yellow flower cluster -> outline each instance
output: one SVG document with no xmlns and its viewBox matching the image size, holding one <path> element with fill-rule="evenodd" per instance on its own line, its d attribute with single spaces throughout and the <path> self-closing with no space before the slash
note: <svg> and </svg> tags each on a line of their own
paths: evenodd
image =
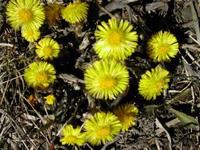
<svg viewBox="0 0 200 150">
<path fill-rule="evenodd" d="M 135 105 L 131 104 L 123 104 L 125 105 L 120 105 L 113 110 L 114 114 L 117 116 L 120 121 L 122 125 L 122 129 L 123 131 L 127 131 L 130 127 L 136 124 L 136 118 L 138 114 L 139 110 L 138 109 Z"/>
<path fill-rule="evenodd" d="M 60 140 L 63 145 L 67 144 L 68 145 L 75 145 L 82 146 L 84 144 L 85 140 L 85 134 L 81 133 L 81 128 L 79 127 L 75 128 L 74 129 L 72 125 L 67 125 L 62 129 L 61 134 L 61 140 Z"/>
<path fill-rule="evenodd" d="M 97 145 L 104 144 L 107 142 L 114 140 L 115 137 L 119 134 L 121 130 L 123 131 L 128 129 L 130 127 L 135 124 L 135 120 L 138 113 L 138 108 L 131 104 L 126 104 L 128 105 L 121 106 L 120 108 L 116 108 L 115 112 L 116 114 L 123 113 L 125 114 L 120 114 L 120 116 L 113 114 L 115 113 L 107 112 L 108 113 L 102 112 L 98 112 L 93 115 L 89 116 L 84 122 L 83 127 L 83 131 L 85 132 L 81 132 L 81 130 L 78 126 L 75 130 L 71 125 L 67 125 L 62 129 L 61 134 L 61 140 L 60 140 L 62 144 L 75 145 L 82 146 L 85 142 L 89 142 L 93 145 Z"/>
<path fill-rule="evenodd" d="M 39 0 L 10 0 L 7 5 L 7 9 L 6 13 L 8 17 L 8 21 L 14 30 L 21 30 L 21 34 L 28 42 L 35 42 L 36 53 L 39 59 L 45 60 L 31 63 L 24 71 L 24 78 L 28 86 L 37 89 L 46 89 L 52 84 L 53 84 L 56 78 L 56 71 L 53 65 L 48 62 L 46 62 L 58 57 L 61 48 L 57 41 L 50 37 L 45 37 L 40 39 L 40 28 L 44 22 L 45 18 L 49 25 L 54 25 L 61 17 L 70 24 L 75 25 L 83 23 L 87 18 L 89 7 L 88 3 L 79 0 L 69 3 L 64 7 L 55 3 L 49 4 L 45 8 Z M 97 28 L 94 34 L 96 41 L 93 46 L 94 50 L 100 59 L 100 60 L 94 62 L 84 71 L 84 80 L 85 88 L 89 95 L 96 99 L 113 100 L 125 93 L 129 85 L 129 73 L 124 61 L 135 52 L 138 44 L 138 35 L 131 23 L 125 20 L 120 20 L 115 18 L 111 18 L 106 22 L 103 21 Z M 75 128 L 71 125 L 67 125 L 62 129 L 60 142 L 64 145 L 74 145 L 81 146 L 85 143 L 88 142 L 94 145 L 99 145 L 111 141 L 122 131 L 126 131 L 131 127 L 136 125 L 136 121 L 139 111 L 135 105 L 131 104 L 124 104 L 116 107 L 110 112 L 98 112 L 92 115 L 85 120 L 82 127 L 77 127 Z M 150 58 L 155 62 L 165 62 L 176 56 L 179 50 L 179 46 L 177 38 L 172 33 L 165 31 L 160 31 L 151 37 L 147 43 L 147 52 Z M 160 65 L 157 66 L 157 67 L 147 71 L 141 75 L 138 91 L 146 100 L 154 100 L 163 93 L 163 91 L 169 88 L 168 84 L 170 81 L 169 72 Z M 44 97 L 46 104 L 51 106 L 55 104 L 56 98 L 53 94 L 51 94 Z"/>
<path fill-rule="evenodd" d="M 40 34 L 39 29 L 43 23 L 45 18 L 44 8 L 43 7 L 40 2 L 40 0 L 10 0 L 7 5 L 7 9 L 6 13 L 8 17 L 8 22 L 9 20 L 10 24 L 15 30 L 20 30 L 18 29 L 22 28 L 22 35 L 27 41 L 31 42 L 35 41 L 39 38 Z"/>
<path fill-rule="evenodd" d="M 123 20 L 119 20 L 115 18 L 108 19 L 108 23 L 104 22 L 97 26 L 97 30 L 95 32 L 96 42 L 94 45 L 94 50 L 102 60 L 94 62 L 89 68 L 85 70 L 84 78 L 86 89 L 91 96 L 98 99 L 108 99 L 112 100 L 121 94 L 127 89 L 129 81 L 129 74 L 127 69 L 123 62 L 118 62 L 124 60 L 134 52 L 137 46 L 138 34 L 133 30 L 133 26 L 127 21 Z"/>
<path fill-rule="evenodd" d="M 123 20 L 118 20 L 115 18 L 113 18 L 108 20 L 108 23 L 104 22 L 97 26 L 97 30 L 95 32 L 96 42 L 94 45 L 94 49 L 100 58 L 109 58 L 119 60 L 124 60 L 134 52 L 137 46 L 138 35 L 137 34 L 135 31 L 131 31 L 133 30 L 133 26 L 127 21 Z"/>
<path fill-rule="evenodd" d="M 171 58 L 175 57 L 179 50 L 179 45 L 175 36 L 169 32 L 165 31 L 161 31 L 152 36 L 148 42 L 148 53 L 150 57 L 151 58 L 156 62 L 161 62 L 170 61 Z"/>
<path fill-rule="evenodd" d="M 150 71 L 146 71 L 142 76 L 139 82 L 139 92 L 145 99 L 150 100 L 152 99 L 155 100 L 157 96 L 161 95 L 161 94 L 164 90 L 168 89 L 168 82 L 170 81 L 169 76 L 169 72 L 163 68 L 160 65 Z"/>
<path fill-rule="evenodd" d="M 89 142 L 93 145 L 100 145 L 101 143 L 105 144 L 108 141 L 112 141 L 114 137 L 114 136 L 118 135 L 121 129 L 121 124 L 117 117 L 114 114 L 110 113 L 99 112 L 95 114 L 87 119 L 84 123 L 84 128 L 86 132 L 86 137 Z"/>
<path fill-rule="evenodd" d="M 87 18 L 88 8 L 88 4 L 85 2 L 75 1 L 77 2 L 71 3 L 70 3 L 65 7 L 61 10 L 61 14 L 63 18 L 63 19 L 72 24 L 79 23 L 82 21 L 83 21 Z"/>
<path fill-rule="evenodd" d="M 8 17 L 8 20 L 11 26 L 16 30 L 22 29 L 21 33 L 22 35 L 27 41 L 32 42 L 37 41 L 40 37 L 40 33 L 39 29 L 42 25 L 44 23 L 45 17 L 49 25 L 54 25 L 59 18 L 59 17 L 61 13 L 62 18 L 72 24 L 79 23 L 83 21 L 87 18 L 88 9 L 89 5 L 85 2 L 83 2 L 77 1 L 73 3 L 69 3 L 66 7 L 61 8 L 61 6 L 56 3 L 52 3 L 48 4 L 45 8 L 41 3 L 40 0 L 10 0 L 7 5 L 7 9 L 6 13 Z"/>
<path fill-rule="evenodd" d="M 30 64 L 26 70 L 25 68 L 24 78 L 28 85 L 34 88 L 46 88 L 52 83 L 53 83 L 56 78 L 55 73 L 56 75 L 56 72 L 53 66 L 54 65 L 49 64 L 46 62 L 34 62 Z"/>
<path fill-rule="evenodd" d="M 58 55 L 60 51 L 60 47 L 58 43 L 54 40 L 51 38 L 44 38 L 42 39 L 37 43 L 36 48 L 36 53 L 40 59 L 41 58 L 45 60 L 50 59 L 52 59 L 58 57 Z"/>
<path fill-rule="evenodd" d="M 98 99 L 110 99 L 110 100 L 114 99 L 120 94 L 124 92 L 128 86 L 129 80 L 129 74 L 125 66 L 120 63 L 116 63 L 118 62 L 114 60 L 102 60 L 94 62 L 85 72 L 84 77 L 86 88 L 89 94 Z"/>
<path fill-rule="evenodd" d="M 44 96 L 45 101 L 45 105 L 46 104 L 51 106 L 54 105 L 56 101 L 56 97 L 52 94 L 49 95 L 48 94 L 45 98 Z"/>
<path fill-rule="evenodd" d="M 45 17 L 44 13 L 44 9 L 40 2 L 40 0 L 10 0 L 8 3 L 7 8 L 7 12 L 8 20 L 13 28 L 17 30 L 21 27 L 24 26 L 31 28 L 34 27 L 38 29 L 43 24 Z"/>
</svg>

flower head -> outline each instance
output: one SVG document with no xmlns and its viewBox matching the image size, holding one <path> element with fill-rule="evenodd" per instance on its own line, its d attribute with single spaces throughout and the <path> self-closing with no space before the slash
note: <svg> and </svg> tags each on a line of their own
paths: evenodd
<svg viewBox="0 0 200 150">
<path fill-rule="evenodd" d="M 122 125 L 122 129 L 123 131 L 127 131 L 129 127 L 133 126 L 133 124 L 134 126 L 136 122 L 135 121 L 138 114 L 138 109 L 135 105 L 131 104 L 124 104 L 126 105 L 121 105 L 114 109 L 114 111 L 113 111 L 116 116 L 117 116 L 120 121 Z"/>
<path fill-rule="evenodd" d="M 156 62 L 161 62 L 168 61 L 172 58 L 178 53 L 179 49 L 179 45 L 177 39 L 172 33 L 165 31 L 160 31 L 151 37 L 151 38 L 148 42 L 148 53 L 150 57 L 151 58 Z"/>
<path fill-rule="evenodd" d="M 95 62 L 85 71 L 84 78 L 86 89 L 87 90 L 89 94 L 98 99 L 113 99 L 117 96 L 125 91 L 128 85 L 129 81 L 129 74 L 125 66 L 113 60 L 100 60 L 102 61 L 97 61 Z"/>
<path fill-rule="evenodd" d="M 67 144 L 68 145 L 75 145 L 82 146 L 84 144 L 85 140 L 85 134 L 83 133 L 81 133 L 81 131 L 80 127 L 75 128 L 74 129 L 72 125 L 67 125 L 62 129 L 61 134 L 61 138 L 60 140 L 62 144 L 63 145 Z"/>
<path fill-rule="evenodd" d="M 45 15 L 47 20 L 49 24 L 50 25 L 54 25 L 60 18 L 60 6 L 59 5 L 55 3 L 53 3 L 49 4 L 49 5 L 45 7 Z"/>
<path fill-rule="evenodd" d="M 58 43 L 54 40 L 51 38 L 44 38 L 40 40 L 36 46 L 36 52 L 38 56 L 39 57 L 46 60 L 47 59 L 53 59 L 55 56 L 55 58 L 59 56 L 58 55 L 60 51 L 60 47 Z"/>
<path fill-rule="evenodd" d="M 88 8 L 89 7 L 87 3 L 86 2 L 82 2 L 76 1 L 78 2 L 70 3 L 66 6 L 66 7 L 61 10 L 61 14 L 62 18 L 66 20 L 68 22 L 72 24 L 79 23 L 83 21 L 87 18 Z"/>
<path fill-rule="evenodd" d="M 84 128 L 86 131 L 86 137 L 91 144 L 95 145 L 99 145 L 102 143 L 104 144 L 109 141 L 112 141 L 115 136 L 120 133 L 121 128 L 121 124 L 117 117 L 114 114 L 110 113 L 99 112 L 88 118 L 90 119 L 85 120 L 84 124 Z"/>
<path fill-rule="evenodd" d="M 55 73 L 56 75 L 56 72 L 53 66 L 54 65 L 49 64 L 46 62 L 34 62 L 30 64 L 26 70 L 25 68 L 24 77 L 24 78 L 28 85 L 34 88 L 46 88 L 52 83 L 53 83 L 56 78 Z"/>
<path fill-rule="evenodd" d="M 49 95 L 48 94 L 45 98 L 44 96 L 45 102 L 45 104 L 50 105 L 54 105 L 55 101 L 56 101 L 56 97 L 52 94 Z"/>
<path fill-rule="evenodd" d="M 30 28 L 34 26 L 35 27 L 39 29 L 39 27 L 43 24 L 45 17 L 44 10 L 40 2 L 40 0 L 10 0 L 8 3 L 7 8 L 7 12 L 8 20 L 13 28 L 17 30 L 21 27 L 24 26 L 29 26 Z"/>
<path fill-rule="evenodd" d="M 139 82 L 139 92 L 145 99 L 150 100 L 152 99 L 155 100 L 157 96 L 161 95 L 162 92 L 166 89 L 168 89 L 168 82 L 170 81 L 169 76 L 169 72 L 160 66 L 155 67 L 157 68 L 151 69 L 151 71 L 146 71 L 142 76 Z"/>
<path fill-rule="evenodd" d="M 138 35 L 137 34 L 135 31 L 131 31 L 133 30 L 133 26 L 127 21 L 123 20 L 120 20 L 120 21 L 114 18 L 108 20 L 108 23 L 102 22 L 101 25 L 98 25 L 97 29 L 95 32 L 96 40 L 97 40 L 95 44 L 94 43 L 94 48 L 96 52 L 99 56 L 101 58 L 111 58 L 119 60 L 124 60 L 134 52 L 137 46 Z"/>
<path fill-rule="evenodd" d="M 23 26 L 21 31 L 22 37 L 24 37 L 27 41 L 32 42 L 33 42 L 39 39 L 40 35 L 40 32 L 38 28 L 34 27 L 31 28 L 27 26 Z"/>
</svg>

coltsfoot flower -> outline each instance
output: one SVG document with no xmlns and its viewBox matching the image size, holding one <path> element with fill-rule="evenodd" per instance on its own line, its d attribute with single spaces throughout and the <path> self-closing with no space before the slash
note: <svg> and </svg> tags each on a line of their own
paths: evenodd
<svg viewBox="0 0 200 150">
<path fill-rule="evenodd" d="M 117 116 L 120 121 L 122 125 L 122 129 L 123 131 L 127 131 L 129 128 L 130 127 L 136 124 L 136 118 L 138 114 L 138 109 L 135 105 L 131 104 L 123 104 L 125 105 L 121 105 L 114 109 L 114 111 L 113 111 L 116 116 Z"/>
<path fill-rule="evenodd" d="M 92 116 L 86 120 L 85 120 L 84 124 L 84 128 L 86 132 L 86 139 L 93 145 L 100 145 L 101 143 L 105 144 L 106 142 L 111 141 L 113 140 L 115 136 L 119 134 L 122 126 L 121 125 L 120 121 L 118 119 L 114 114 L 110 113 L 109 113 L 100 112 L 96 113 Z"/>
<path fill-rule="evenodd" d="M 52 94 L 49 94 L 51 95 L 46 95 L 48 96 L 44 97 L 45 101 L 45 104 L 50 105 L 54 105 L 56 101 L 56 97 Z"/>
<path fill-rule="evenodd" d="M 168 71 L 164 69 L 159 65 L 160 66 L 158 66 L 150 71 L 146 71 L 141 77 L 140 81 L 139 82 L 139 93 L 147 100 L 151 100 L 151 99 L 155 100 L 157 96 L 160 96 L 163 92 L 164 90 L 168 89 L 168 83 L 170 80 L 169 76 L 169 72 Z"/>
<path fill-rule="evenodd" d="M 58 55 L 60 51 L 60 47 L 59 45 L 56 41 L 51 38 L 44 38 L 40 40 L 36 46 L 36 53 L 40 59 L 41 58 L 45 60 L 48 59 L 52 59 L 58 57 Z"/>
<path fill-rule="evenodd" d="M 120 94 L 124 92 L 128 86 L 129 82 L 129 74 L 125 66 L 120 63 L 119 63 L 114 60 L 100 60 L 102 61 L 97 61 L 92 64 L 88 69 L 86 69 L 84 76 L 84 80 L 86 88 L 86 89 L 90 95 L 98 99 L 110 99 L 110 100 L 114 99 Z"/>
<path fill-rule="evenodd" d="M 53 65 L 49 64 L 46 62 L 34 62 L 30 64 L 26 70 L 25 68 L 24 77 L 24 78 L 27 84 L 32 87 L 35 88 L 46 88 L 51 84 L 53 83 L 56 78 L 55 73 L 56 75 L 56 72 Z"/>
<path fill-rule="evenodd" d="M 34 27 L 39 29 L 43 23 L 45 18 L 45 15 L 43 7 L 40 2 L 40 0 L 10 0 L 7 5 L 7 11 L 6 13 L 8 17 L 8 20 L 13 28 L 16 30 L 21 29 L 19 28 L 23 26 L 27 26 L 30 28 Z"/>
<path fill-rule="evenodd" d="M 159 31 L 159 32 L 152 36 L 148 42 L 148 53 L 150 57 L 151 58 L 152 58 L 154 62 L 161 62 L 170 61 L 171 58 L 175 57 L 179 50 L 179 45 L 177 39 L 172 33 L 165 31 Z"/>
<path fill-rule="evenodd" d="M 61 15 L 63 19 L 72 24 L 79 23 L 83 21 L 87 18 L 88 11 L 88 7 L 89 7 L 87 3 L 86 2 L 82 2 L 76 1 L 78 2 L 70 3 L 65 7 L 61 10 Z"/>
<path fill-rule="evenodd" d="M 94 49 L 100 58 L 110 58 L 120 60 L 124 60 L 134 52 L 137 46 L 138 36 L 136 32 L 134 30 L 133 32 L 133 27 L 128 21 L 122 20 L 118 20 L 115 18 L 113 18 L 108 20 L 108 23 L 102 22 L 100 26 L 99 24 L 97 27 L 98 28 L 95 32 L 96 42 L 94 45 Z"/>
<path fill-rule="evenodd" d="M 80 127 L 75 128 L 74 129 L 72 125 L 67 125 L 62 129 L 61 134 L 61 138 L 60 140 L 62 144 L 63 145 L 67 144 L 68 145 L 75 145 L 82 146 L 85 142 L 85 134 L 83 133 L 81 133 L 81 131 Z"/>
<path fill-rule="evenodd" d="M 27 41 L 32 42 L 37 41 L 40 37 L 40 32 L 38 28 L 34 27 L 31 28 L 26 26 L 23 26 L 21 31 L 22 37 L 24 37 Z"/>
<path fill-rule="evenodd" d="M 53 3 L 49 4 L 47 4 L 49 5 L 45 7 L 45 15 L 49 25 L 54 25 L 60 18 L 60 8 L 59 4 Z"/>
</svg>

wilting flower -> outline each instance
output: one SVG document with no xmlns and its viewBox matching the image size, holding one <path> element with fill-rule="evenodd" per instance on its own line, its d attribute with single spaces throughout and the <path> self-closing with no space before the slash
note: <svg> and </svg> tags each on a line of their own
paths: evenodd
<svg viewBox="0 0 200 150">
<path fill-rule="evenodd" d="M 133 32 L 133 27 L 128 21 L 122 20 L 118 20 L 114 18 L 108 20 L 108 23 L 102 22 L 100 26 L 99 24 L 97 27 L 98 28 L 95 32 L 96 42 L 94 45 L 94 49 L 101 59 L 102 58 L 111 58 L 119 60 L 124 60 L 134 52 L 137 46 L 138 35 L 137 34 L 134 30 Z"/>
<path fill-rule="evenodd" d="M 148 42 L 148 53 L 151 59 L 152 58 L 155 62 L 159 62 L 170 61 L 171 58 L 175 57 L 179 50 L 179 45 L 177 39 L 172 33 L 165 31 L 161 31 L 152 36 Z"/>
<path fill-rule="evenodd" d="M 56 75 L 56 72 L 53 66 L 54 65 L 49 64 L 46 62 L 34 62 L 30 64 L 26 70 L 25 68 L 24 77 L 24 78 L 27 84 L 32 87 L 35 88 L 46 88 L 52 83 L 53 83 L 56 78 L 55 73 Z"/>
<path fill-rule="evenodd" d="M 72 125 L 67 125 L 62 129 L 61 134 L 61 138 L 60 140 L 62 144 L 63 145 L 67 144 L 68 145 L 75 145 L 82 146 L 84 144 L 85 140 L 85 134 L 83 133 L 81 133 L 81 131 L 80 127 L 75 128 L 74 129 Z"/>
<path fill-rule="evenodd" d="M 128 86 L 129 82 L 129 74 L 125 66 L 113 60 L 100 60 L 102 61 L 97 61 L 92 64 L 88 69 L 86 69 L 84 76 L 84 80 L 86 88 L 86 89 L 90 95 L 98 99 L 113 99 L 125 91 Z"/>
<path fill-rule="evenodd" d="M 58 57 L 58 55 L 60 51 L 60 47 L 58 43 L 54 40 L 51 38 L 44 38 L 40 40 L 36 46 L 36 52 L 38 56 L 39 57 L 46 60 L 47 59 L 52 59 Z"/>
<path fill-rule="evenodd" d="M 45 102 L 45 104 L 50 105 L 54 105 L 55 101 L 56 101 L 56 97 L 52 94 L 49 95 L 48 94 L 45 98 L 44 96 Z"/>
<path fill-rule="evenodd" d="M 23 26 L 21 31 L 22 37 L 24 37 L 27 41 L 32 42 L 33 42 L 39 39 L 40 35 L 40 33 L 39 29 L 33 26 L 32 28 L 25 26 Z"/>
<path fill-rule="evenodd" d="M 61 10 L 61 14 L 63 19 L 64 19 L 68 22 L 72 24 L 79 23 L 83 21 L 87 18 L 88 8 L 89 7 L 87 3 L 86 2 L 82 2 L 76 1 L 78 2 L 70 3 L 65 7 Z"/>
<path fill-rule="evenodd" d="M 106 142 L 111 141 L 113 140 L 115 136 L 119 134 L 121 129 L 121 124 L 117 117 L 114 114 L 110 113 L 99 112 L 90 117 L 86 120 L 85 120 L 84 124 L 84 128 L 86 132 L 86 139 L 93 145 L 100 145 L 101 143 L 105 144 Z"/>
<path fill-rule="evenodd" d="M 21 27 L 24 26 L 26 26 L 30 28 L 34 27 L 39 29 L 42 24 L 43 24 L 45 17 L 43 6 L 41 5 L 40 0 L 10 0 L 8 3 L 7 7 L 7 11 L 6 13 L 8 17 L 8 20 L 13 28 L 17 30 Z"/>
<path fill-rule="evenodd" d="M 114 112 L 114 113 L 118 118 L 120 121 L 122 125 L 122 129 L 123 131 L 127 131 L 129 128 L 130 127 L 134 125 L 135 125 L 136 118 L 138 114 L 138 109 L 135 105 L 131 104 L 123 104 L 125 105 L 120 105 L 116 108 L 115 108 L 113 112 Z"/>
<path fill-rule="evenodd" d="M 61 12 L 59 4 L 53 3 L 50 4 L 47 4 L 49 5 L 45 7 L 45 15 L 47 20 L 49 24 L 50 25 L 54 25 L 60 18 L 60 10 Z"/>
<path fill-rule="evenodd" d="M 154 101 L 158 95 L 159 97 L 163 92 L 164 90 L 168 89 L 168 82 L 170 81 L 169 76 L 169 72 L 160 66 L 155 67 L 157 68 L 151 69 L 151 71 L 146 71 L 142 76 L 139 82 L 139 92 L 145 99 L 149 100 L 153 99 Z"/>
</svg>

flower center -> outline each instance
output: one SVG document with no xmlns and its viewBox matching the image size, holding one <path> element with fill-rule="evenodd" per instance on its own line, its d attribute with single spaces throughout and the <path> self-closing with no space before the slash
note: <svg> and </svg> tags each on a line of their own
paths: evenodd
<svg viewBox="0 0 200 150">
<path fill-rule="evenodd" d="M 122 120 L 120 121 L 126 124 L 128 124 L 131 120 L 132 122 L 132 114 L 131 113 L 127 114 L 126 113 L 122 115 L 120 119 Z"/>
<path fill-rule="evenodd" d="M 79 139 L 75 136 L 71 135 L 66 137 L 69 144 L 70 143 L 76 143 L 77 139 Z"/>
<path fill-rule="evenodd" d="M 157 89 L 161 90 L 162 89 L 164 84 L 163 81 L 161 81 L 156 84 Z"/>
<path fill-rule="evenodd" d="M 109 126 L 105 126 L 101 128 L 96 132 L 97 136 L 101 137 L 105 137 L 109 135 L 111 131 L 110 127 Z"/>
<path fill-rule="evenodd" d="M 121 33 L 117 32 L 114 32 L 110 33 L 110 34 L 108 38 L 108 43 L 112 45 L 113 46 L 119 45 L 121 43 L 122 37 Z"/>
<path fill-rule="evenodd" d="M 28 28 L 25 30 L 28 36 L 33 36 L 34 34 L 34 32 L 32 28 Z"/>
<path fill-rule="evenodd" d="M 156 84 L 155 82 L 153 87 L 152 85 L 152 92 L 154 89 L 154 93 L 158 93 L 162 92 L 164 83 L 163 81 L 157 81 Z"/>
<path fill-rule="evenodd" d="M 169 44 L 166 44 L 164 43 L 160 45 L 158 53 L 160 54 L 158 55 L 166 55 L 168 53 L 170 45 L 169 47 Z"/>
<path fill-rule="evenodd" d="M 33 14 L 31 10 L 30 9 L 26 9 L 24 8 L 20 10 L 19 9 L 18 15 L 19 19 L 22 23 L 26 23 L 32 19 L 33 18 Z"/>
<path fill-rule="evenodd" d="M 45 47 L 44 50 L 44 54 L 49 57 L 50 56 L 52 55 L 53 51 L 54 50 L 50 47 Z"/>
<path fill-rule="evenodd" d="M 48 80 L 48 77 L 46 73 L 38 73 L 37 78 L 36 78 L 38 83 L 44 82 Z"/>
<path fill-rule="evenodd" d="M 105 89 L 109 89 L 113 88 L 116 84 L 116 80 L 113 78 L 105 78 L 107 79 L 102 79 L 104 80 L 100 81 L 100 87 Z"/>
</svg>

